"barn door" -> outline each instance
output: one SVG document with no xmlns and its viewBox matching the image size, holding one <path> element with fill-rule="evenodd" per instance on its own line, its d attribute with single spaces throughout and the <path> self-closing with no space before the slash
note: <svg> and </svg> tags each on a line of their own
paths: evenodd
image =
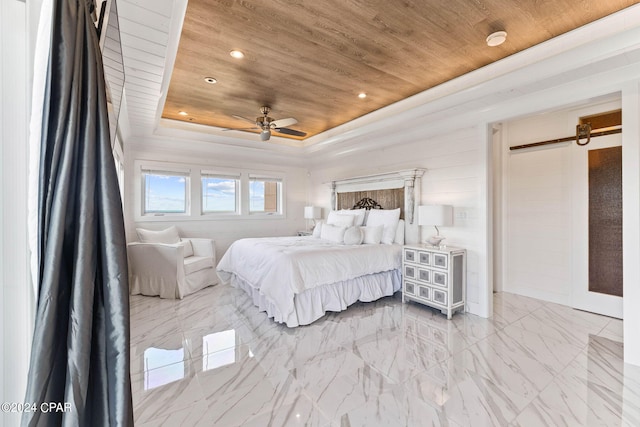
<svg viewBox="0 0 640 427">
<path fill-rule="evenodd" d="M 574 239 L 572 304 L 575 308 L 622 319 L 622 159 L 621 134 L 593 138 L 588 145 L 580 146 L 574 144 L 573 163 L 574 182 L 577 187 L 574 193 L 573 208 L 574 225 L 573 230 Z"/>
</svg>

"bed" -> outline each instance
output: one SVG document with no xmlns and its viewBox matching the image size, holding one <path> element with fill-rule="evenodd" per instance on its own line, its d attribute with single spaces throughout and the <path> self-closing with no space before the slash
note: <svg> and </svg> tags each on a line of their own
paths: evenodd
<svg viewBox="0 0 640 427">
<path fill-rule="evenodd" d="M 239 239 L 232 244 L 217 265 L 217 271 L 221 280 L 245 291 L 259 310 L 264 312 L 275 321 L 293 327 L 310 324 L 330 311 L 336 312 L 344 310 L 356 301 L 369 302 L 392 295 L 401 288 L 401 257 L 405 236 L 405 222 L 406 200 L 404 180 L 400 188 L 379 190 L 383 193 L 370 192 L 349 192 L 332 194 L 332 204 L 336 209 L 330 212 L 326 222 L 317 225 L 313 236 L 254 238 Z M 359 228 L 363 242 L 348 241 L 345 233 L 341 239 L 332 235 L 336 228 L 344 228 L 347 233 Z M 349 209 L 339 209 L 361 195 L 365 195 Z M 335 218 L 351 216 L 353 220 L 352 226 L 340 223 L 345 218 Z M 388 205 L 383 207 L 371 197 L 376 195 Z M 413 211 L 413 193 L 410 207 Z M 387 218 L 395 216 L 395 222 Z"/>
</svg>

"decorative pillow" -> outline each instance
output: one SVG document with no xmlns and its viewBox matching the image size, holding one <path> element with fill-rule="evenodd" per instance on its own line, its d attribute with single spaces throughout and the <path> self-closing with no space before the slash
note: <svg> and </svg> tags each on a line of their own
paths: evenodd
<svg viewBox="0 0 640 427">
<path fill-rule="evenodd" d="M 337 215 L 341 215 L 338 212 L 338 211 L 331 210 L 328 214 L 327 218 L 326 223 L 329 224 L 333 225 L 337 218 L 336 217 Z"/>
<path fill-rule="evenodd" d="M 333 216 L 331 212 L 330 213 L 327 220 L 327 224 L 339 226 L 348 227 L 353 226 L 355 221 L 356 217 L 355 215 L 340 214 L 334 213 Z"/>
<path fill-rule="evenodd" d="M 346 229 L 344 236 L 344 245 L 358 245 L 362 244 L 363 240 L 363 233 L 359 226 L 353 226 Z"/>
<path fill-rule="evenodd" d="M 404 245 L 405 241 L 405 222 L 402 218 L 398 221 L 398 225 L 396 231 L 395 237 L 393 243 L 396 244 Z"/>
<path fill-rule="evenodd" d="M 362 232 L 363 236 L 363 244 L 380 244 L 381 239 L 383 230 L 382 224 L 377 226 L 365 226 L 361 227 Z"/>
<path fill-rule="evenodd" d="M 368 213 L 367 226 L 383 225 L 383 229 L 381 243 L 386 244 L 393 244 L 398 224 L 400 212 L 400 208 L 390 210 L 385 210 L 373 209 Z"/>
<path fill-rule="evenodd" d="M 174 225 L 166 229 L 158 231 L 139 228 L 136 229 L 138 236 L 140 242 L 145 243 L 159 243 L 172 244 L 180 242 L 179 234 L 177 229 Z"/>
<path fill-rule="evenodd" d="M 178 243 L 179 246 L 183 246 L 184 250 L 183 255 L 185 258 L 190 257 L 194 255 L 193 248 L 191 241 L 187 239 L 182 239 L 180 243 Z"/>
<path fill-rule="evenodd" d="M 338 243 L 344 243 L 344 237 L 347 227 L 336 226 L 329 224 L 323 224 L 321 232 L 321 239 L 332 241 Z"/>
<path fill-rule="evenodd" d="M 320 238 L 321 236 L 321 230 L 324 223 L 325 223 L 324 220 L 320 220 L 318 221 L 317 221 L 312 233 L 312 236 L 316 238 Z"/>
<path fill-rule="evenodd" d="M 346 209 L 338 210 L 337 213 L 341 215 L 351 215 L 355 216 L 354 224 L 352 225 L 359 226 L 363 226 L 365 221 L 365 217 L 367 210 L 363 208 L 361 209 Z"/>
</svg>

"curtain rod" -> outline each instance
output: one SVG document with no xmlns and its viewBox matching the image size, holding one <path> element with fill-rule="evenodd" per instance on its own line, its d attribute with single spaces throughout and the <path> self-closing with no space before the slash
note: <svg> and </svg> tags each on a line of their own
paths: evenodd
<svg viewBox="0 0 640 427">
<path fill-rule="evenodd" d="M 574 141 L 578 141 L 578 135 L 574 136 L 556 139 L 538 142 L 525 144 L 514 146 L 508 147 L 511 151 L 554 144 L 565 142 Z M 596 137 L 617 134 L 622 132 L 622 128 L 615 129 L 595 132 L 589 133 L 588 137 Z M 580 145 L 587 145 L 585 144 L 579 144 Z"/>
</svg>

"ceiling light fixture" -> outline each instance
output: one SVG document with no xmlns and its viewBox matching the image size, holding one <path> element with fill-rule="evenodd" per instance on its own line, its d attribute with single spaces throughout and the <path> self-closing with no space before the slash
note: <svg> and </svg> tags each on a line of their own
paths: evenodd
<svg viewBox="0 0 640 427">
<path fill-rule="evenodd" d="M 182 116 L 186 116 L 189 114 L 185 111 L 179 111 L 178 114 Z"/>
<path fill-rule="evenodd" d="M 486 38 L 486 42 L 488 46 L 493 47 L 498 46 L 505 42 L 506 41 L 507 33 L 504 31 L 498 31 L 491 34 Z"/>
<path fill-rule="evenodd" d="M 218 80 L 212 77 L 205 77 L 204 80 L 207 83 L 212 84 L 216 84 Z"/>
<path fill-rule="evenodd" d="M 238 50 L 234 50 L 230 51 L 230 54 L 233 58 L 240 59 L 244 58 L 244 53 Z"/>
<path fill-rule="evenodd" d="M 363 99 L 367 97 L 367 94 L 363 92 L 362 92 L 358 94 L 358 97 L 361 99 Z"/>
</svg>

